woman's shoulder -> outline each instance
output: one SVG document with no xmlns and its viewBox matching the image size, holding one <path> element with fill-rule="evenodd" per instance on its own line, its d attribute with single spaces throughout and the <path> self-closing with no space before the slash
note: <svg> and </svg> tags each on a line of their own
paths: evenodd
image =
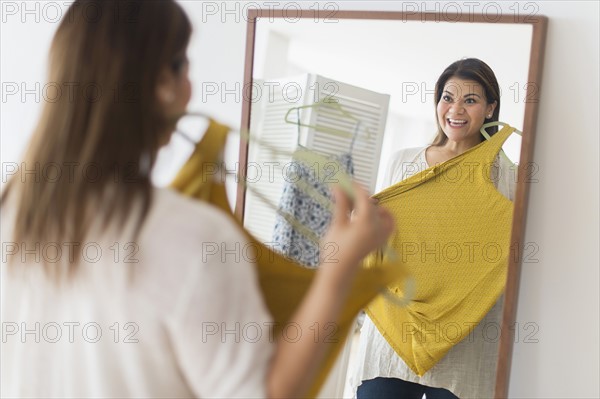
<svg viewBox="0 0 600 399">
<path fill-rule="evenodd" d="M 401 149 L 394 152 L 390 158 L 390 161 L 395 163 L 402 162 L 410 162 L 414 160 L 417 156 L 425 150 L 429 146 L 420 146 L 418 147 L 410 147 Z"/>
<path fill-rule="evenodd" d="M 414 169 L 414 165 L 417 164 L 419 168 L 426 168 L 426 162 L 423 156 L 425 150 L 428 146 L 422 146 L 420 147 L 410 147 L 401 149 L 392 154 L 388 163 L 390 171 L 393 174 L 398 171 L 403 170 L 406 168 Z"/>
<path fill-rule="evenodd" d="M 253 271 L 245 266 L 244 249 L 247 249 L 248 239 L 232 217 L 220 209 L 204 201 L 189 198 L 171 189 L 157 188 L 153 191 L 152 203 L 136 239 L 137 258 L 143 267 L 138 269 L 144 277 L 140 280 L 142 286 L 149 287 L 146 291 L 153 296 L 156 302 L 164 301 L 169 302 L 163 295 L 164 287 L 169 287 L 171 292 L 178 292 L 188 285 L 190 279 L 196 281 L 197 288 L 212 289 L 210 285 L 217 281 L 226 280 L 235 275 L 251 278 Z"/>
<path fill-rule="evenodd" d="M 173 234 L 179 238 L 183 235 L 190 236 L 211 238 L 226 237 L 232 234 L 239 235 L 239 231 L 233 219 L 221 209 L 207 202 L 185 196 L 169 188 L 155 188 L 154 192 L 153 201 L 147 220 L 155 228 L 172 230 Z"/>
<path fill-rule="evenodd" d="M 219 213 L 223 213 L 222 211 L 206 201 L 198 200 L 180 193 L 172 188 L 153 188 L 153 205 L 155 212 L 167 212 L 173 215 L 177 215 L 189 213 L 199 214 L 203 216 L 212 217 L 207 215 L 214 215 L 216 210 Z"/>
<path fill-rule="evenodd" d="M 422 155 L 427 147 L 425 145 L 420 147 L 409 147 L 398 150 L 392 154 L 387 164 L 387 168 L 385 178 L 383 182 L 383 187 L 388 187 L 404 179 L 410 175 L 415 173 L 422 169 L 426 168 L 426 163 Z"/>
</svg>

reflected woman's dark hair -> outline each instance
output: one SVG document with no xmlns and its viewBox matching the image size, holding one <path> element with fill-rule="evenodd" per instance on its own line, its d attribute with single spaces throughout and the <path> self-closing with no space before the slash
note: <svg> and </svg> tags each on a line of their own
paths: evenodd
<svg viewBox="0 0 600 399">
<path fill-rule="evenodd" d="M 439 124 L 437 116 L 437 106 L 442 96 L 443 91 L 447 81 L 453 77 L 477 82 L 483 87 L 488 105 L 497 102 L 491 118 L 486 118 L 483 123 L 488 123 L 494 121 L 498 121 L 500 109 L 500 89 L 495 75 L 491 68 L 484 62 L 475 58 L 467 58 L 455 62 L 448 66 L 439 77 L 435 87 L 435 98 L 436 114 L 437 134 L 432 143 L 433 147 L 442 145 L 446 142 L 447 137 Z M 491 136 L 498 131 L 497 125 L 486 130 Z M 481 140 L 485 139 L 481 134 Z"/>
</svg>

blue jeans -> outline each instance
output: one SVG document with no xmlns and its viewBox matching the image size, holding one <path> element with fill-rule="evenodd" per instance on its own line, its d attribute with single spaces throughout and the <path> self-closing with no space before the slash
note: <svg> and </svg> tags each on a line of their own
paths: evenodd
<svg viewBox="0 0 600 399">
<path fill-rule="evenodd" d="M 448 390 L 441 388 L 433 388 L 395 378 L 385 378 L 379 377 L 374 379 L 363 381 L 357 390 L 357 399 L 386 399 L 390 398 L 407 399 L 422 399 L 424 393 L 427 399 L 458 399 L 458 397 Z"/>
</svg>

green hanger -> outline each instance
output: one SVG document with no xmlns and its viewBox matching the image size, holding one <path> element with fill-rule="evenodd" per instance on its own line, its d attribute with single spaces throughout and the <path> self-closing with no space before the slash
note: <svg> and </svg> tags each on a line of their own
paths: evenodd
<svg viewBox="0 0 600 399">
<path fill-rule="evenodd" d="M 497 121 L 493 122 L 490 122 L 483 125 L 482 126 L 480 130 L 481 134 L 485 137 L 486 140 L 490 140 L 490 136 L 485 130 L 486 128 L 494 126 L 511 126 L 508 124 L 503 122 Z M 515 165 L 508 157 L 502 149 L 500 149 L 500 152 L 504 158 L 508 161 L 511 166 Z M 523 134 L 522 132 L 514 128 L 514 132 L 522 136 Z"/>
<path fill-rule="evenodd" d="M 264 147 L 272 153 L 280 156 L 282 155 L 290 157 L 311 166 L 318 165 L 320 169 L 319 171 L 320 175 L 326 174 L 325 166 L 332 161 L 322 155 L 316 153 L 307 149 L 303 150 L 296 150 L 292 152 L 280 149 L 261 139 L 250 135 L 246 129 L 239 129 L 240 136 L 249 143 L 253 142 Z M 337 182 L 346 194 L 354 202 L 355 195 L 352 183 L 352 178 L 347 174 L 341 171 L 336 177 L 338 178 Z M 201 112 L 186 112 L 183 116 L 190 116 L 201 117 L 211 120 L 210 116 Z M 177 133 L 191 144 L 196 145 L 196 140 L 193 139 L 184 132 L 180 130 L 176 130 Z"/>
</svg>

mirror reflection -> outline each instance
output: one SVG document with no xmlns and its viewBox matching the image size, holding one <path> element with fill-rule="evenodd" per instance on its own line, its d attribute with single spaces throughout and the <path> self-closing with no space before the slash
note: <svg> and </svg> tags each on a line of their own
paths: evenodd
<svg viewBox="0 0 600 399">
<path fill-rule="evenodd" d="M 311 19 L 259 18 L 256 24 L 252 85 L 250 135 L 258 140 L 249 142 L 248 155 L 247 188 L 244 206 L 244 226 L 259 239 L 307 267 L 317 267 L 325 249 L 319 242 L 332 218 L 328 205 L 332 198 L 328 184 L 345 172 L 374 194 L 462 154 L 486 140 L 480 129 L 485 122 L 502 121 L 522 131 L 525 108 L 532 30 L 530 25 L 339 19 L 332 23 L 318 23 Z M 424 373 L 415 371 L 413 364 L 395 350 L 379 326 L 363 314 L 358 318 L 356 332 L 350 339 L 331 379 L 345 381 L 329 394 L 368 398 L 387 391 L 393 397 L 492 397 L 494 392 L 502 309 L 502 297 L 487 300 L 489 311 L 471 327 L 466 338 L 456 343 Z M 505 199 L 514 200 L 521 141 L 520 134 L 510 134 L 489 171 L 495 187 Z M 416 281 L 417 285 L 435 284 L 433 278 Z M 500 128 L 491 127 L 484 130 L 493 137 Z M 445 198 L 444 203 L 449 207 L 454 198 Z M 490 201 L 501 201 L 493 195 Z"/>
</svg>

